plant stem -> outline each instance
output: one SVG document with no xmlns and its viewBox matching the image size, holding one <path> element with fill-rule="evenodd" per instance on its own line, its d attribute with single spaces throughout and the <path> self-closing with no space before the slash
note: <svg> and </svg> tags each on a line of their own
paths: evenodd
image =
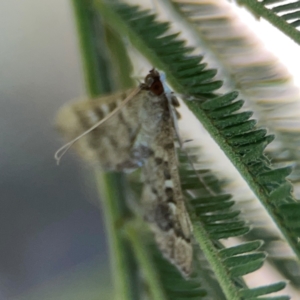
<svg viewBox="0 0 300 300">
<path fill-rule="evenodd" d="M 188 208 L 193 226 L 193 232 L 195 239 L 203 252 L 206 258 L 209 262 L 212 269 L 227 299 L 234 300 L 240 300 L 240 298 L 237 287 L 233 283 L 232 279 L 225 268 L 217 249 L 214 246 L 208 234 L 195 216 L 191 208 Z"/>
<path fill-rule="evenodd" d="M 110 248 L 111 264 L 113 272 L 115 300 L 127 300 L 138 299 L 134 294 L 136 290 L 132 287 L 138 283 L 132 284 L 132 276 L 130 276 L 130 271 L 135 267 L 132 263 L 132 254 L 129 245 L 121 231 L 124 219 L 124 211 L 126 211 L 125 205 L 125 200 L 123 194 L 124 190 L 123 188 L 124 180 L 122 174 L 116 174 L 96 172 L 96 176 L 97 180 L 99 193 L 101 196 L 105 219 Z M 123 201 L 116 201 L 116 199 L 123 200 Z"/>
<path fill-rule="evenodd" d="M 124 237 L 121 234 L 120 228 L 117 224 L 128 215 L 123 194 L 123 177 L 119 174 L 100 174 L 100 172 L 96 172 L 96 176 L 99 193 L 103 206 L 106 227 L 110 250 L 110 258 L 114 282 L 115 300 L 129 300 L 138 299 L 136 288 L 136 271 L 133 264 L 134 260 L 128 244 Z M 114 84 L 110 71 L 111 65 L 107 49 L 105 34 L 105 30 L 98 13 L 93 5 L 93 1 L 89 0 L 84 1 L 80 0 L 73 0 L 73 4 L 78 34 L 87 94 L 91 97 L 93 97 L 113 91 Z"/>
<path fill-rule="evenodd" d="M 145 277 L 145 281 L 147 282 L 151 296 L 151 299 L 156 300 L 166 300 L 163 290 L 160 283 L 158 274 L 157 274 L 149 252 L 143 240 L 143 238 L 136 228 L 140 227 L 137 220 L 136 222 L 131 222 L 126 225 L 126 232 L 129 239 L 137 260 Z"/>
</svg>

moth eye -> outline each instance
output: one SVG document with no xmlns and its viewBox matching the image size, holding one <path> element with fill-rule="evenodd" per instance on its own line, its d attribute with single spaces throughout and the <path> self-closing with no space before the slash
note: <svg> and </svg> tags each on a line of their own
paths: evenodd
<svg viewBox="0 0 300 300">
<path fill-rule="evenodd" d="M 150 87 L 150 91 L 156 95 L 158 96 L 162 94 L 164 91 L 162 83 L 158 80 L 159 81 L 155 81 Z"/>
</svg>

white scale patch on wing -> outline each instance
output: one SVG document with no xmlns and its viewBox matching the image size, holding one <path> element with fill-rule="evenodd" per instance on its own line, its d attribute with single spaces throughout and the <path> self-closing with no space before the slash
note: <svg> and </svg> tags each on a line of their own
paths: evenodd
<svg viewBox="0 0 300 300">
<path fill-rule="evenodd" d="M 93 111 L 95 110 L 88 110 L 86 113 L 91 122 L 91 124 L 97 123 L 99 120 L 99 116 Z"/>
<path fill-rule="evenodd" d="M 110 112 L 109 108 L 107 104 L 102 104 L 101 107 L 102 112 L 103 110 L 104 116 L 108 115 L 109 111 Z"/>
<path fill-rule="evenodd" d="M 165 180 L 165 187 L 167 188 L 170 187 L 168 188 L 173 188 L 174 185 L 172 180 Z"/>
</svg>

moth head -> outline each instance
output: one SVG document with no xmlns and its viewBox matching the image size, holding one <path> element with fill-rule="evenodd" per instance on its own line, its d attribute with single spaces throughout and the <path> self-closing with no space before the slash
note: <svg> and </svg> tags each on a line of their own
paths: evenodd
<svg viewBox="0 0 300 300">
<path fill-rule="evenodd" d="M 160 75 L 158 71 L 154 69 L 150 70 L 148 75 L 145 77 L 145 81 L 141 86 L 142 89 L 148 90 L 154 94 L 154 95 L 159 96 L 164 93 L 164 90 L 163 85 L 160 79 Z"/>
</svg>

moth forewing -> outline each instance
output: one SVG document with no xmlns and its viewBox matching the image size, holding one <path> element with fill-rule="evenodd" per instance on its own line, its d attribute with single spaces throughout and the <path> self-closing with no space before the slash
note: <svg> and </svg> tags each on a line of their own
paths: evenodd
<svg viewBox="0 0 300 300">
<path fill-rule="evenodd" d="M 176 150 L 174 143 L 175 133 L 178 134 L 175 121 L 174 106 L 178 106 L 178 102 L 171 98 L 171 94 L 166 94 L 159 72 L 153 69 L 146 77 L 144 83 L 140 84 L 139 91 L 111 118 L 78 140 L 75 144 L 81 155 L 91 161 L 99 161 L 102 168 L 107 170 L 128 171 L 141 167 L 144 186 L 142 197 L 145 213 L 145 217 L 154 233 L 158 245 L 165 257 L 171 262 L 186 276 L 191 273 L 193 252 L 191 241 L 192 235 L 192 228 L 186 209 L 180 183 Z M 91 127 L 113 110 L 119 107 L 130 92 L 120 93 L 97 100 L 92 100 L 71 104 L 62 109 L 57 120 L 58 126 L 68 139 L 73 139 Z"/>
<path fill-rule="evenodd" d="M 164 256 L 177 266 L 180 271 L 185 275 L 190 274 L 193 251 L 191 241 L 192 230 L 190 221 L 186 210 L 181 188 L 178 170 L 178 165 L 175 144 L 174 146 L 175 130 L 166 95 L 163 93 L 156 97 L 161 99 L 158 102 L 153 94 L 153 101 L 149 101 L 147 118 L 147 122 L 156 125 L 152 127 L 141 126 L 143 131 L 148 131 L 148 146 L 154 154 L 146 160 L 142 170 L 144 185 L 144 189 L 142 198 L 146 211 L 146 218 L 155 234 L 156 241 Z"/>
<path fill-rule="evenodd" d="M 83 158 L 94 163 L 98 162 L 101 168 L 106 170 L 123 171 L 128 171 L 141 166 L 132 155 L 132 147 L 139 132 L 138 112 L 142 103 L 138 100 L 145 91 L 140 91 L 130 99 L 122 109 L 118 109 L 128 97 L 136 90 L 128 90 L 130 91 L 115 94 L 97 99 L 91 99 L 66 105 L 59 113 L 56 122 L 59 129 L 68 140 L 76 140 L 76 137 L 81 136 L 75 144 L 75 146 Z M 88 132 L 90 128 L 106 117 L 112 112 L 118 110 L 112 117 L 86 134 L 81 133 Z"/>
</svg>

